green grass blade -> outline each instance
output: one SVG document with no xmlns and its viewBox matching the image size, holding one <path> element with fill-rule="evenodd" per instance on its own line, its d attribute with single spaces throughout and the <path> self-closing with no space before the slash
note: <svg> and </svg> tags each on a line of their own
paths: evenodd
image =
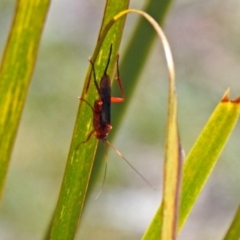
<svg viewBox="0 0 240 240">
<path fill-rule="evenodd" d="M 240 98 L 235 101 L 230 101 L 228 97 L 228 90 L 224 96 L 222 100 L 218 105 L 204 128 L 196 142 L 188 155 L 184 166 L 183 185 L 181 196 L 180 214 L 179 223 L 179 229 L 181 229 L 187 218 L 193 206 L 205 184 L 215 165 L 228 139 L 236 124 L 239 117 L 240 111 Z"/>
<path fill-rule="evenodd" d="M 232 131 L 239 117 L 240 111 L 240 99 L 233 101 L 229 101 L 227 91 L 222 100 L 218 105 L 210 118 L 186 159 L 183 170 L 183 177 L 180 209 L 178 230 L 180 230 L 183 226 L 190 212 L 210 174 Z M 161 232 L 162 219 L 159 216 L 162 210 L 162 205 L 156 213 L 145 235 L 148 236 L 144 239 L 158 239 Z"/>
<path fill-rule="evenodd" d="M 161 236 L 160 240 L 176 239 L 177 233 L 178 218 L 179 206 L 179 196 L 181 179 L 182 165 L 182 154 L 180 142 L 178 132 L 176 120 L 171 122 L 169 117 L 168 122 L 168 129 L 169 127 L 168 133 L 166 151 L 165 155 L 164 170 L 163 201 L 162 210 L 158 216 L 159 218 L 162 217 Z M 145 234 L 143 239 L 148 239 L 148 234 Z"/>
<path fill-rule="evenodd" d="M 240 204 L 239 206 L 236 213 L 234 218 L 224 238 L 224 240 L 239 240 L 240 238 Z"/>
<path fill-rule="evenodd" d="M 49 0 L 36 1 L 28 0 L 19 0 L 17 3 L 13 22 L 5 49 L 3 58 L 0 69 L 0 148 L 0 194 L 2 195 L 5 177 L 10 159 L 16 134 L 27 93 L 36 60 L 39 43 L 49 5 Z"/>
<path fill-rule="evenodd" d="M 50 239 L 74 239 L 74 238 L 83 207 L 89 182 L 97 144 L 96 138 L 92 137 L 87 143 L 79 145 L 82 141 L 86 140 L 87 136 L 92 130 L 92 111 L 86 103 L 81 102 L 78 113 L 66 167 L 61 189 L 53 221 Z M 98 43 L 93 54 L 92 60 L 95 64 L 97 79 L 99 80 L 103 73 L 109 52 L 110 44 L 113 43 L 113 49 L 111 61 L 108 69 L 108 73 L 110 76 L 113 74 L 114 70 L 116 56 L 122 34 L 125 18 L 123 18 L 114 25 L 108 33 L 105 39 L 98 40 Z M 128 1 L 124 1 L 108 0 L 106 6 L 100 35 L 106 24 L 114 15 L 128 7 Z M 88 72 L 86 78 L 82 96 L 87 101 L 92 104 L 98 98 L 96 89 L 91 78 L 91 67 L 89 66 Z"/>
</svg>

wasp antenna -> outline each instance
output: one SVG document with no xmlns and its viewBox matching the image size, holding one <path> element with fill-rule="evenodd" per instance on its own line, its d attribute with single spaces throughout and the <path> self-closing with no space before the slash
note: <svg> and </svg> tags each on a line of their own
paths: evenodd
<svg viewBox="0 0 240 240">
<path fill-rule="evenodd" d="M 110 61 L 112 50 L 112 43 L 110 46 L 110 49 L 107 63 L 104 73 L 105 74 L 107 74 L 107 71 Z"/>
<path fill-rule="evenodd" d="M 146 182 L 144 183 L 147 183 L 153 190 L 157 191 L 156 190 L 146 178 L 135 168 L 134 167 L 119 151 L 107 140 L 104 141 L 119 155 L 132 169 Z"/>
<path fill-rule="evenodd" d="M 105 167 L 103 180 L 102 185 L 95 199 L 96 200 L 97 200 L 101 193 L 103 189 L 105 183 L 107 171 L 107 166 L 108 158 L 106 145 L 104 143 L 104 150 L 106 158 Z"/>
<path fill-rule="evenodd" d="M 99 95 L 100 93 L 100 89 L 96 79 L 96 75 L 95 68 L 94 64 L 90 58 L 89 61 L 92 67 L 94 79 L 94 83 L 98 92 Z"/>
</svg>

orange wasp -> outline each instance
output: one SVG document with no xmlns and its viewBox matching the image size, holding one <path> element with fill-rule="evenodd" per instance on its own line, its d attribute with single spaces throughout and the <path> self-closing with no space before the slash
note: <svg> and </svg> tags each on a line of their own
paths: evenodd
<svg viewBox="0 0 240 240">
<path fill-rule="evenodd" d="M 121 97 L 111 97 L 111 82 L 109 77 L 107 71 L 110 61 L 112 50 L 112 45 L 111 43 L 108 59 L 105 70 L 100 82 L 99 86 L 96 79 L 95 67 L 94 69 L 94 63 L 90 60 L 92 66 L 94 77 L 94 83 L 96 87 L 98 93 L 99 99 L 94 102 L 93 108 L 90 103 L 88 103 L 85 99 L 81 98 L 80 99 L 90 106 L 92 110 L 93 114 L 93 130 L 89 134 L 86 140 L 79 144 L 87 143 L 93 134 L 98 139 L 103 141 L 103 143 L 107 143 L 130 167 L 150 186 L 153 188 L 151 184 L 146 180 L 144 176 L 133 167 L 130 163 L 107 139 L 108 133 L 112 129 L 111 122 L 111 104 L 112 102 L 116 103 L 120 103 L 124 101 L 124 94 L 122 85 L 119 73 L 119 54 L 117 57 L 117 79 L 119 87 L 121 93 Z M 106 161 L 105 170 L 103 185 L 104 185 L 106 175 L 107 167 L 107 163 Z M 99 196 L 100 192 L 98 195 Z"/>
</svg>

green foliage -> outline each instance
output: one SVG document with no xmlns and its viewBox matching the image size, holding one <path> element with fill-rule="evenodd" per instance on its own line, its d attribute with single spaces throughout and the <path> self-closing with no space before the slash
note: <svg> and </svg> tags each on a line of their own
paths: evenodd
<svg viewBox="0 0 240 240">
<path fill-rule="evenodd" d="M 207 180 L 211 173 L 226 143 L 238 120 L 240 112 L 239 98 L 235 101 L 230 101 L 228 98 L 228 91 L 224 96 L 222 100 L 218 105 L 207 123 L 198 138 L 187 157 L 183 169 L 183 175 L 179 216 L 179 221 L 178 226 L 179 230 L 182 228 L 196 201 Z M 156 239 L 161 233 L 161 226 L 163 221 L 160 217 L 162 209 L 162 205 L 158 210 L 143 239 Z"/>
<path fill-rule="evenodd" d="M 35 2 L 28 0 L 19 0 L 17 5 L 14 19 L 5 50 L 0 70 L 0 185 L 0 194 L 2 191 L 16 134 L 23 109 L 37 54 L 38 47 L 49 4 L 49 0 Z M 79 108 L 62 184 L 61 190 L 53 219 L 50 239 L 74 239 L 84 205 L 93 165 L 98 141 L 93 136 L 86 144 L 79 144 L 86 139 L 92 130 L 92 111 L 86 103 L 81 102 Z M 226 94 L 213 113 L 193 147 L 187 158 L 183 168 L 182 191 L 181 192 L 178 228 L 182 228 L 213 169 L 239 117 L 240 108 L 239 99 L 231 102 Z M 177 112 L 175 91 L 175 85 L 170 85 L 169 95 L 175 100 L 169 102 L 169 110 L 168 131 L 166 143 L 166 151 L 164 197 L 163 196 L 164 205 L 160 207 L 142 239 L 159 239 L 162 233 L 162 239 L 169 239 L 170 234 L 174 238 L 174 233 L 177 222 L 176 212 L 178 208 L 178 191 L 181 162 L 181 150 L 178 140 L 178 132 L 176 118 Z M 109 46 L 113 43 L 113 53 L 108 73 L 111 77 L 114 73 L 115 58 L 120 45 L 125 19 L 123 18 L 107 28 L 107 24 L 116 14 L 128 8 L 129 1 L 108 0 L 107 2 L 98 41 L 91 60 L 95 63 L 97 79 L 99 80 L 104 70 L 109 51 Z M 134 96 L 133 92 L 136 86 L 138 77 L 147 57 L 154 38 L 154 32 L 148 32 L 149 27 L 141 19 L 128 48 L 128 57 L 123 59 L 123 79 L 132 79 L 127 85 L 126 94 L 130 96 Z M 149 13 L 162 24 L 167 11 L 172 1 L 150 1 L 146 8 Z M 81 97 L 91 104 L 98 98 L 91 74 L 91 65 L 89 67 Z M 239 229 L 239 208 L 234 219 L 224 239 L 238 239 L 240 234 Z M 144 35 L 148 36 L 143 47 L 134 41 L 139 38 L 143 39 Z M 123 107 L 119 112 L 113 115 L 120 120 L 125 110 Z M 130 53 L 140 51 L 137 59 Z M 134 70 L 131 67 L 131 62 L 136 62 Z"/>
<path fill-rule="evenodd" d="M 223 149 L 239 118 L 240 108 L 239 99 L 236 101 L 230 101 L 228 97 L 228 90 L 222 100 L 218 105 L 214 111 L 188 155 L 184 166 L 184 170 L 182 183 L 181 200 L 179 222 L 179 229 L 181 229 L 198 197 L 212 171 Z"/>
<path fill-rule="evenodd" d="M 38 48 L 50 0 L 37 1 L 25 0 L 20 0 L 17 2 L 15 14 L 11 29 L 6 46 L 0 70 L 0 149 L 0 196 L 2 193 L 5 179 L 16 135 L 16 134 L 27 93 L 37 56 Z"/>
</svg>

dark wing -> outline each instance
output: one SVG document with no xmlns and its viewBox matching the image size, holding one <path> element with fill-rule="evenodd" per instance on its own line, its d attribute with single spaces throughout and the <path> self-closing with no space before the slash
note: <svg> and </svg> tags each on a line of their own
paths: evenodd
<svg viewBox="0 0 240 240">
<path fill-rule="evenodd" d="M 101 120 L 101 124 L 104 128 L 106 125 L 106 124 L 110 125 L 111 123 L 111 89 L 109 76 L 106 74 L 104 74 L 101 80 L 100 85 L 100 96 L 102 103 Z"/>
</svg>

